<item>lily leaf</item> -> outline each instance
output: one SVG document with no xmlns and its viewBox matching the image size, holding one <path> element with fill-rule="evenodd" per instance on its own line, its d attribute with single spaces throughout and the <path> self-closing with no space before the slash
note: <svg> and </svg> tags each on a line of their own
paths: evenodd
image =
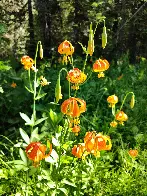
<svg viewBox="0 0 147 196">
<path fill-rule="evenodd" d="M 20 116 L 21 116 L 24 121 L 25 119 L 25 121 L 28 125 L 32 124 L 32 122 L 30 118 L 25 114 L 20 112 Z"/>
<path fill-rule="evenodd" d="M 43 117 L 45 118 L 38 119 L 35 123 L 34 125 L 38 125 L 39 124 L 48 118 L 49 117 Z"/>
<path fill-rule="evenodd" d="M 25 85 L 26 90 L 30 92 L 31 93 L 35 93 L 27 87 Z"/>
<path fill-rule="evenodd" d="M 26 132 L 21 128 L 19 129 L 20 131 L 20 133 L 25 142 L 28 144 L 30 143 L 30 139 Z"/>
<path fill-rule="evenodd" d="M 19 155 L 20 153 L 21 158 L 27 167 L 27 159 L 26 154 L 20 147 L 19 151 Z"/>
<path fill-rule="evenodd" d="M 45 96 L 47 93 L 44 93 L 39 95 L 34 99 L 37 100 Z"/>
</svg>

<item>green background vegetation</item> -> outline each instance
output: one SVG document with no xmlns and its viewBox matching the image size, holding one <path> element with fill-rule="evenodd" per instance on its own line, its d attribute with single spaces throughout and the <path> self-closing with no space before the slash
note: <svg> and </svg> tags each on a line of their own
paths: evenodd
<svg viewBox="0 0 147 196">
<path fill-rule="evenodd" d="M 79 0 L 70 0 L 66 1 L 56 0 L 30 0 L 26 1 L 19 0 L 15 1 L 5 1 L 0 5 L 0 9 L 2 14 L 0 25 L 1 56 L 0 67 L 0 195 L 25 195 L 26 181 L 27 180 L 29 195 L 51 196 L 60 195 L 79 196 L 77 195 L 92 196 L 147 196 L 147 190 L 146 186 L 147 176 L 147 106 L 147 87 L 146 83 L 147 79 L 146 72 L 147 74 L 147 26 L 146 19 L 147 17 L 146 0 L 132 0 L 128 1 L 111 0 L 101 1 Z M 98 22 L 98 27 L 95 34 L 95 51 L 93 56 L 88 58 L 85 71 L 88 76 L 91 74 L 90 80 L 79 88 L 76 96 L 85 100 L 87 105 L 87 111 L 80 116 L 81 132 L 77 138 L 68 134 L 65 140 L 66 147 L 62 148 L 62 157 L 59 169 L 56 163 L 47 163 L 43 160 L 39 168 L 33 168 L 30 162 L 25 163 L 25 158 L 14 144 L 23 142 L 19 132 L 20 127 L 24 129 L 29 136 L 30 134 L 30 129 L 24 125 L 24 121 L 20 116 L 19 111 L 31 116 L 33 104 L 32 95 L 24 88 L 28 83 L 28 77 L 27 72 L 20 63 L 20 58 L 26 54 L 34 58 L 37 40 L 41 40 L 44 51 L 44 59 L 37 58 L 37 66 L 39 70 L 38 76 L 44 75 L 51 84 L 43 88 L 43 93 L 47 93 L 46 96 L 37 101 L 36 106 L 37 114 L 38 118 L 45 117 L 49 118 L 38 125 L 38 133 L 43 135 L 41 140 L 45 143 L 47 138 L 51 139 L 52 135 L 59 134 L 59 141 L 62 130 L 58 129 L 58 125 L 63 126 L 63 117 L 60 112 L 60 105 L 68 96 L 68 84 L 65 73 L 61 73 L 61 81 L 63 100 L 60 100 L 59 105 L 53 105 L 55 94 L 55 87 L 59 72 L 61 68 L 71 69 L 70 65 L 62 65 L 59 61 L 60 55 L 57 51 L 58 45 L 66 39 L 70 41 L 75 48 L 75 52 L 73 56 L 75 66 L 82 70 L 84 62 L 85 56 L 78 42 L 81 42 L 85 46 L 87 46 L 90 21 L 94 28 Z M 84 161 L 78 160 L 71 155 L 71 149 L 73 145 L 83 141 L 85 133 L 94 130 L 111 136 L 112 142 L 112 150 L 109 152 L 101 152 L 101 157 L 97 159 L 90 156 Z M 119 108 L 125 95 L 128 91 L 133 91 L 135 95 L 135 106 L 131 111 L 130 104 L 131 94 L 127 99 L 124 106 L 124 110 L 127 114 L 129 118 L 124 127 L 120 126 L 116 129 L 110 127 L 109 123 L 114 120 L 107 102 L 107 97 L 113 94 L 117 95 L 119 99 L 117 106 Z M 106 58 L 110 63 L 110 67 L 106 72 L 106 77 L 101 79 L 97 79 L 97 74 L 92 72 L 92 66 L 96 59 L 101 57 Z M 104 51 L 101 46 L 101 37 L 104 17 L 105 18 L 108 37 L 108 43 Z M 137 159 L 132 159 L 128 154 L 128 149 L 138 149 L 139 153 Z M 51 108 L 57 117 L 57 121 L 52 120 L 51 115 Z M 16 88 L 11 87 L 12 82 L 17 84 Z M 59 189 L 55 192 L 57 181 Z M 56 151 L 60 151 L 59 147 L 55 146 Z M 119 81 L 117 78 L 124 75 Z"/>
</svg>

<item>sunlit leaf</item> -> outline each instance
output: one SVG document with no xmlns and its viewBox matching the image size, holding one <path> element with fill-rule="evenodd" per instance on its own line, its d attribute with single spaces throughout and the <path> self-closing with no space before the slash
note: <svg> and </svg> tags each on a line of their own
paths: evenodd
<svg viewBox="0 0 147 196">
<path fill-rule="evenodd" d="M 75 187 L 77 186 L 72 182 L 67 181 L 69 180 L 63 179 L 61 182 L 61 183 L 65 184 Z"/>
<path fill-rule="evenodd" d="M 25 142 L 28 144 L 30 143 L 30 139 L 26 132 L 21 128 L 19 129 L 20 131 L 20 133 Z"/>
<path fill-rule="evenodd" d="M 19 155 L 20 153 L 21 158 L 25 164 L 26 166 L 27 164 L 27 160 L 26 153 L 24 152 L 25 151 L 20 148 L 19 151 Z"/>
<path fill-rule="evenodd" d="M 26 120 L 24 121 L 28 124 L 31 124 L 32 122 L 29 117 L 25 114 L 20 112 L 20 116 L 21 116 L 23 120 Z"/>
<path fill-rule="evenodd" d="M 35 123 L 34 125 L 38 125 L 39 124 L 48 118 L 49 117 L 43 117 L 45 118 L 38 119 Z"/>
<path fill-rule="evenodd" d="M 39 95 L 34 99 L 37 100 L 45 96 L 47 93 L 44 93 Z"/>
</svg>

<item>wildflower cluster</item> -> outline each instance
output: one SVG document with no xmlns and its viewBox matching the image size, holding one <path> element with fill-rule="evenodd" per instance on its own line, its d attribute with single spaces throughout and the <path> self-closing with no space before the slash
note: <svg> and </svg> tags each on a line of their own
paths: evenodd
<svg viewBox="0 0 147 196">
<path fill-rule="evenodd" d="M 111 150 L 112 145 L 111 140 L 109 136 L 103 135 L 100 133 L 96 134 L 96 132 L 94 131 L 92 132 L 87 132 L 84 138 L 84 143 L 78 144 L 79 145 L 74 145 L 74 147 L 72 149 L 72 154 L 77 157 L 80 158 L 85 159 L 85 158 L 88 154 L 92 154 L 96 157 L 100 157 L 100 151 L 105 150 Z"/>
<path fill-rule="evenodd" d="M 121 109 L 116 112 L 115 111 L 115 104 L 118 103 L 118 98 L 115 94 L 110 96 L 107 99 L 108 104 L 109 102 L 109 107 L 113 108 L 112 109 L 112 114 L 114 115 L 114 119 L 110 124 L 111 127 L 117 127 L 118 123 L 121 125 L 124 125 L 124 122 L 128 120 L 128 118 L 127 114 L 124 113 L 124 111 L 122 111 L 122 107 L 128 94 L 131 94 L 129 93 L 133 94 L 131 99 L 130 106 L 132 108 L 134 107 L 135 101 L 135 97 L 133 92 L 129 92 L 125 97 L 121 107 L 119 108 Z"/>
<path fill-rule="evenodd" d="M 62 113 L 67 115 L 68 116 L 69 126 L 71 129 L 72 127 L 72 132 L 74 132 L 77 136 L 79 131 L 80 131 L 80 127 L 78 126 L 80 123 L 79 117 L 81 113 L 82 113 L 86 111 L 86 103 L 85 101 L 80 99 L 81 98 L 78 98 L 72 97 L 68 99 L 63 102 L 61 106 L 61 111 Z"/>
</svg>

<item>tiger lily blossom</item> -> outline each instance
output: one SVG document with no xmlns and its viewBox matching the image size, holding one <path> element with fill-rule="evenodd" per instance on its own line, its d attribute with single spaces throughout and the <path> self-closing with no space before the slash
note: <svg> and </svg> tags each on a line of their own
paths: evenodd
<svg viewBox="0 0 147 196">
<path fill-rule="evenodd" d="M 36 168 L 39 164 L 39 163 L 41 160 L 46 158 L 49 157 L 52 151 L 52 144 L 50 144 L 50 150 L 48 154 L 45 154 L 45 153 L 47 149 L 46 145 L 42 144 L 39 142 L 33 142 L 29 144 L 26 148 L 26 151 L 25 149 L 28 158 L 33 161 L 33 164 Z"/>
</svg>

